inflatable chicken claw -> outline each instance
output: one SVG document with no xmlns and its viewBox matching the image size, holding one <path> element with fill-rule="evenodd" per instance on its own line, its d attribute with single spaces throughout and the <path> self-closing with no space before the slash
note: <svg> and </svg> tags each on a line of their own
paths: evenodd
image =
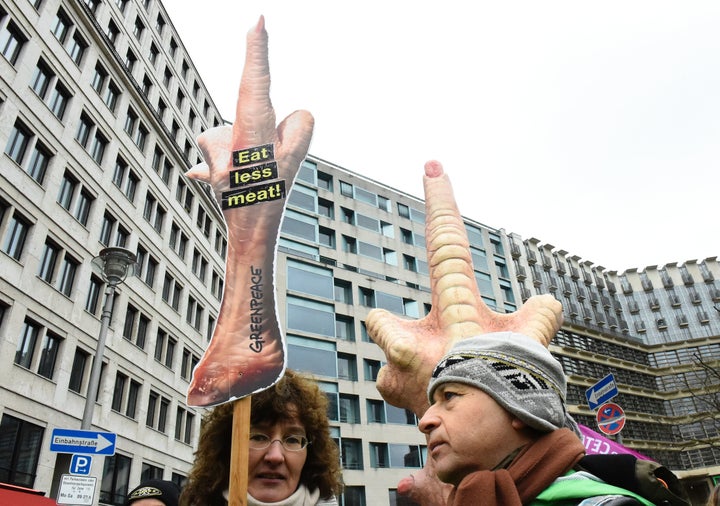
<svg viewBox="0 0 720 506">
<path fill-rule="evenodd" d="M 271 386 L 284 373 L 286 362 L 286 346 L 277 317 L 274 277 L 276 246 L 287 195 L 309 147 L 314 125 L 313 117 L 306 111 L 296 111 L 276 126 L 275 113 L 269 96 L 270 78 L 268 59 L 268 37 L 262 16 L 247 36 L 246 58 L 239 91 L 234 125 L 210 129 L 197 138 L 206 162 L 187 171 L 187 177 L 209 184 L 222 208 L 227 227 L 228 247 L 223 299 L 212 340 L 193 373 L 187 396 L 188 404 L 194 406 L 211 406 L 246 396 Z"/>
<path fill-rule="evenodd" d="M 426 391 L 433 368 L 442 357 L 457 340 L 490 332 L 513 331 L 527 335 L 547 346 L 562 323 L 562 308 L 560 303 L 550 295 L 533 296 L 515 313 L 505 314 L 492 311 L 483 301 L 475 280 L 467 233 L 456 203 L 450 182 L 439 161 L 428 161 L 425 166 L 424 187 L 426 203 L 426 239 L 432 301 L 431 311 L 423 319 L 407 320 L 380 309 L 372 310 L 366 320 L 368 334 L 385 352 L 387 363 L 380 371 L 376 385 L 385 400 L 393 405 L 411 410 L 420 418 L 428 406 Z"/>
</svg>

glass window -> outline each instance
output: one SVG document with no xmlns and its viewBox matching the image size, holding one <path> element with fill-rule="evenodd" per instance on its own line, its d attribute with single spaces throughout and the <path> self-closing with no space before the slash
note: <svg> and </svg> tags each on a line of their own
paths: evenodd
<svg viewBox="0 0 720 506">
<path fill-rule="evenodd" d="M 33 137 L 31 133 L 21 122 L 17 121 L 14 126 L 11 132 L 5 149 L 5 153 L 18 164 L 22 164 L 23 159 L 30 140 Z"/>
<path fill-rule="evenodd" d="M 333 202 L 324 199 L 318 198 L 318 208 L 317 212 L 321 215 L 329 218 L 334 220 L 334 206 Z"/>
<path fill-rule="evenodd" d="M 317 242 L 318 224 L 317 218 L 310 217 L 287 208 L 282 224 L 281 232 L 286 234 L 298 237 L 313 242 Z"/>
<path fill-rule="evenodd" d="M 382 248 L 373 244 L 368 243 L 361 241 L 357 241 L 358 254 L 371 258 L 382 261 L 383 259 Z"/>
<path fill-rule="evenodd" d="M 386 403 L 386 415 L 387 423 L 397 424 L 414 425 L 416 424 L 416 418 L 413 412 L 409 410 L 396 407 Z"/>
<path fill-rule="evenodd" d="M 340 422 L 356 424 L 360 423 L 359 397 L 357 395 L 345 394 L 340 394 L 339 398 Z"/>
<path fill-rule="evenodd" d="M 332 176 L 326 173 L 320 171 L 316 171 L 317 175 L 317 187 L 321 188 L 331 192 L 333 191 Z"/>
<path fill-rule="evenodd" d="M 89 360 L 89 353 L 78 347 L 75 351 L 70 377 L 68 389 L 80 394 L 85 374 Z"/>
<path fill-rule="evenodd" d="M 380 230 L 379 226 L 380 222 L 376 219 L 356 212 L 356 222 L 357 226 L 370 230 L 374 232 L 379 232 Z"/>
<path fill-rule="evenodd" d="M 70 210 L 71 203 L 78 183 L 76 179 L 70 173 L 66 171 L 64 175 L 61 183 L 57 201 L 61 206 L 67 210 Z"/>
<path fill-rule="evenodd" d="M 313 185 L 317 184 L 316 183 L 316 173 L 317 165 L 313 162 L 304 159 L 298 173 L 297 179 L 307 182 Z"/>
<path fill-rule="evenodd" d="M 63 259 L 59 273 L 58 290 L 65 295 L 69 297 L 71 294 L 74 283 L 75 276 L 79 265 L 79 263 L 68 255 L 66 254 Z"/>
<path fill-rule="evenodd" d="M 293 187 L 288 197 L 288 202 L 289 204 L 314 213 L 317 213 L 317 194 L 316 190 L 310 189 L 300 185 L 298 185 Z"/>
<path fill-rule="evenodd" d="M 3 251 L 12 257 L 16 260 L 20 260 L 27 235 L 31 226 L 30 222 L 17 212 L 14 212 L 7 229 L 5 236 L 5 244 L 3 244 Z"/>
<path fill-rule="evenodd" d="M 102 281 L 94 275 L 92 275 L 89 286 L 86 301 L 85 310 L 92 314 L 97 316 L 97 311 L 101 293 L 103 285 Z"/>
<path fill-rule="evenodd" d="M 338 378 L 353 381 L 357 381 L 358 377 L 357 370 L 357 360 L 355 355 L 343 353 L 337 353 L 338 369 Z"/>
<path fill-rule="evenodd" d="M 404 314 L 404 307 L 403 300 L 401 297 L 393 295 L 378 291 L 376 291 L 375 294 L 376 305 L 375 307 L 387 309 L 389 311 L 399 314 Z"/>
<path fill-rule="evenodd" d="M 96 63 L 95 70 L 91 83 L 92 88 L 99 94 L 102 90 L 104 86 L 106 80 L 108 76 L 107 72 L 100 63 Z"/>
<path fill-rule="evenodd" d="M 121 92 L 117 86 L 111 80 L 105 92 L 103 99 L 104 102 L 109 109 L 109 110 L 114 112 Z"/>
<path fill-rule="evenodd" d="M 337 378 L 335 344 L 331 342 L 316 340 L 290 335 L 288 335 L 288 367 L 295 370 L 303 371 L 322 376 Z"/>
<path fill-rule="evenodd" d="M 335 314 L 335 336 L 336 338 L 348 341 L 354 341 L 355 339 L 354 319 L 350 316 Z"/>
<path fill-rule="evenodd" d="M 339 279 L 334 279 L 334 301 L 341 302 L 347 304 L 353 304 L 352 290 L 352 286 L 351 282 L 345 280 Z"/>
<path fill-rule="evenodd" d="M 0 51 L 7 60 L 13 65 L 16 63 L 23 45 L 27 42 L 27 38 L 13 21 L 11 21 L 0 30 Z"/>
<path fill-rule="evenodd" d="M 125 503 L 126 497 L 129 491 L 129 478 L 132 459 L 117 453 L 114 455 L 105 457 L 100 490 L 100 502 L 115 505 L 121 505 Z"/>
<path fill-rule="evenodd" d="M 379 360 L 368 359 L 364 359 L 364 377 L 365 381 L 376 381 L 382 364 Z"/>
<path fill-rule="evenodd" d="M 50 161 L 53 155 L 42 143 L 38 142 L 37 141 L 32 151 L 30 161 L 27 167 L 27 172 L 38 184 L 42 184 Z"/>
<path fill-rule="evenodd" d="M 0 481 L 14 485 L 30 488 L 34 487 L 40 453 L 42 449 L 44 428 L 7 414 L 3 414 L 0 424 L 0 460 L 3 464 L 0 470 Z"/>
<path fill-rule="evenodd" d="M 68 46 L 67 51 L 70 56 L 75 63 L 79 66 L 81 63 L 84 54 L 88 46 L 88 44 L 76 30 Z"/>
<path fill-rule="evenodd" d="M 369 443 L 370 457 L 370 463 L 371 467 L 376 468 L 386 468 L 390 467 L 390 464 L 388 452 L 388 447 L 387 443 L 374 443 Z"/>
<path fill-rule="evenodd" d="M 364 468 L 363 461 L 361 441 L 360 439 L 342 438 L 340 442 L 341 454 L 341 464 L 344 469 L 361 470 Z M 348 495 L 348 488 L 346 486 L 344 494 Z"/>
<path fill-rule="evenodd" d="M 32 81 L 31 87 L 41 99 L 45 98 L 51 80 L 55 75 L 41 58 L 38 62 Z"/>
<path fill-rule="evenodd" d="M 71 96 L 70 92 L 59 82 L 57 82 L 50 97 L 48 104 L 49 108 L 58 119 L 62 120 Z"/>
<path fill-rule="evenodd" d="M 384 401 L 380 400 L 367 399 L 367 411 L 368 423 L 385 423 L 385 418 Z"/>
<path fill-rule="evenodd" d="M 45 245 L 38 273 L 39 277 L 49 283 L 52 282 L 52 279 L 60 252 L 60 248 L 56 245 L 49 241 L 47 241 Z"/>
<path fill-rule="evenodd" d="M 52 27 L 51 26 L 51 31 L 56 38 L 62 43 L 64 43 L 67 35 L 71 26 L 72 26 L 70 21 L 67 16 L 61 8 L 57 14 Z"/>
<path fill-rule="evenodd" d="M 397 468 L 418 468 L 422 467 L 419 447 L 415 445 L 389 444 L 390 463 L 390 467 Z"/>
<path fill-rule="evenodd" d="M 82 225 L 87 225 L 90 209 L 94 200 L 94 197 L 88 193 L 84 188 L 80 193 L 76 206 L 75 217 Z"/>
<path fill-rule="evenodd" d="M 37 324 L 28 320 L 26 320 L 23 325 L 16 352 L 14 362 L 19 365 L 26 368 L 30 369 L 37 341 L 41 331 L 41 327 Z"/>
<path fill-rule="evenodd" d="M 331 337 L 335 337 L 335 328 L 334 309 L 332 304 L 325 304 L 296 297 L 287 296 L 287 323 L 288 329 L 294 329 L 326 336 Z"/>
<path fill-rule="evenodd" d="M 334 290 L 333 286 L 332 271 L 330 270 L 291 260 L 288 260 L 287 270 L 288 272 L 288 278 L 287 285 L 289 290 L 295 291 L 318 296 L 328 299 L 332 299 Z"/>
<path fill-rule="evenodd" d="M 80 120 L 75 138 L 83 147 L 86 147 L 88 141 L 90 136 L 90 132 L 94 125 L 92 121 L 83 113 L 81 116 Z"/>
</svg>

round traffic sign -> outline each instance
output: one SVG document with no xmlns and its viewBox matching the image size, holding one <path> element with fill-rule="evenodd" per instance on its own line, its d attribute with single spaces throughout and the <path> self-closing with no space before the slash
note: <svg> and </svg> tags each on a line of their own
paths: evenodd
<svg viewBox="0 0 720 506">
<path fill-rule="evenodd" d="M 599 430 L 608 435 L 613 435 L 619 433 L 625 425 L 625 414 L 621 407 L 617 404 L 608 402 L 602 405 L 598 410 L 596 417 Z"/>
</svg>

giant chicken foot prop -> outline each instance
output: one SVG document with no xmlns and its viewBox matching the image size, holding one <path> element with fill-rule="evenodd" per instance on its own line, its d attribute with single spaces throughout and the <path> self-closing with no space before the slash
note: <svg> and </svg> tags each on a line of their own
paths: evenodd
<svg viewBox="0 0 720 506">
<path fill-rule="evenodd" d="M 425 164 L 424 188 L 426 203 L 426 237 L 432 301 L 431 311 L 423 319 L 407 320 L 380 309 L 372 310 L 366 320 L 368 334 L 385 352 L 387 363 L 380 371 L 377 380 L 377 387 L 385 400 L 393 405 L 411 410 L 420 418 L 429 406 L 426 392 L 431 373 L 437 363 L 457 340 L 490 332 L 512 331 L 524 334 L 547 346 L 562 324 L 562 308 L 560 303 L 550 295 L 533 296 L 515 313 L 503 314 L 492 311 L 482 300 L 474 275 L 467 233 L 456 203 L 450 182 L 439 161 L 430 161 Z M 397 490 L 423 505 L 442 505 L 449 488 L 439 482 L 432 471 L 426 467 L 412 478 L 401 481 Z"/>
<path fill-rule="evenodd" d="M 197 139 L 206 162 L 192 168 L 186 176 L 210 184 L 223 211 L 228 233 L 228 249 L 223 299 L 212 340 L 195 370 L 188 391 L 188 404 L 195 406 L 209 406 L 246 396 L 270 386 L 283 374 L 285 366 L 285 345 L 277 316 L 274 283 L 274 265 L 276 244 L 285 204 L 285 199 L 301 163 L 308 151 L 314 124 L 311 114 L 306 111 L 295 111 L 276 127 L 276 116 L 269 96 L 270 80 L 268 57 L 268 39 L 262 16 L 256 26 L 248 33 L 246 58 L 239 91 L 234 125 L 209 129 Z"/>
</svg>

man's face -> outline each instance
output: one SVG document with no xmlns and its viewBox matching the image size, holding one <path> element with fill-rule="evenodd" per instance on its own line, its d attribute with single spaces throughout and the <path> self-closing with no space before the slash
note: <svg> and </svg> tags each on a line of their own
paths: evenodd
<svg viewBox="0 0 720 506">
<path fill-rule="evenodd" d="M 484 470 L 491 470 L 513 451 L 529 442 L 530 438 L 521 430 L 525 425 L 500 406 L 495 400 L 478 388 L 458 383 L 445 383 L 437 388 L 433 395 L 434 404 L 426 411 L 419 423 L 419 429 L 427 435 L 429 457 L 433 459 L 436 473 L 442 481 L 456 485 L 469 473 Z"/>
<path fill-rule="evenodd" d="M 299 484 L 301 473 L 307 458 L 307 448 L 297 451 L 291 451 L 284 448 L 280 441 L 274 441 L 265 449 L 249 449 L 249 462 L 248 493 L 257 500 L 263 502 L 277 502 L 287 498 L 295 492 Z M 272 440 L 281 440 L 289 436 L 300 436 L 305 437 L 306 433 L 305 429 L 296 416 L 272 425 L 252 425 L 250 433 L 263 433 Z"/>
</svg>

